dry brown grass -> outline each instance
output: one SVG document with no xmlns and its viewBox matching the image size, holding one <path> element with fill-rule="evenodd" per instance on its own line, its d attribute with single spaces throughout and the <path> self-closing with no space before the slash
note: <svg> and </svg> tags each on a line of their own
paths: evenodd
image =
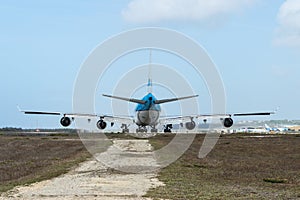
<svg viewBox="0 0 300 200">
<path fill-rule="evenodd" d="M 78 163 L 84 161 L 90 155 L 80 141 L 77 136 L 49 136 L 45 137 L 37 136 L 6 136 L 0 135 L 0 192 L 6 191 L 17 185 L 30 183 L 54 177 L 66 172 Z M 74 140 L 64 140 L 66 139 L 76 139 Z"/>
<path fill-rule="evenodd" d="M 200 147 L 203 141 L 204 135 L 198 135 L 188 150 L 179 160 L 167 167 L 161 170 L 159 174 L 159 179 L 164 182 L 166 186 L 156 188 L 148 192 L 147 196 L 157 199 L 278 199 L 300 199 L 300 139 L 299 135 L 279 135 L 275 137 L 263 138 L 253 138 L 243 135 L 233 135 L 221 137 L 214 149 L 205 159 L 198 159 L 197 155 Z M 69 136 L 61 135 L 44 137 L 22 136 L 0 136 L 0 191 L 5 191 L 16 185 L 22 184 L 26 184 L 54 177 L 66 172 L 72 167 L 90 156 L 77 136 Z M 174 135 L 159 135 L 149 140 L 157 149 L 170 141 Z M 128 138 L 128 136 L 119 135 L 109 135 L 112 137 Z M 66 139 L 76 139 L 74 140 L 64 140 Z"/>
<path fill-rule="evenodd" d="M 253 138 L 243 135 L 234 135 L 221 137 L 214 149 L 205 159 L 197 159 L 198 152 L 204 137 L 203 135 L 198 135 L 189 149 L 179 160 L 167 167 L 161 170 L 158 178 L 167 185 L 149 191 L 147 196 L 155 198 L 170 199 L 296 199 L 300 198 L 300 137 L 293 135 L 279 135 L 275 137 L 261 138 Z M 158 148 L 171 140 L 172 136 L 167 137 L 157 136 L 150 141 Z"/>
</svg>

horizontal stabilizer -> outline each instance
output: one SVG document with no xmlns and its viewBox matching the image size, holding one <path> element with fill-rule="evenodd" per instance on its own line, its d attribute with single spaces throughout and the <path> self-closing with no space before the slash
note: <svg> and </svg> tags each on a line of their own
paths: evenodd
<svg viewBox="0 0 300 200">
<path fill-rule="evenodd" d="M 198 97 L 198 95 L 193 95 L 191 96 L 182 97 L 176 98 L 165 99 L 159 100 L 155 100 L 154 104 L 155 103 L 156 104 L 160 104 L 170 102 L 182 100 L 191 98 Z"/>
<path fill-rule="evenodd" d="M 127 101 L 136 103 L 141 104 L 145 104 L 145 101 L 144 100 L 129 98 L 121 97 L 109 95 L 103 94 L 103 96 L 116 99 Z"/>
</svg>

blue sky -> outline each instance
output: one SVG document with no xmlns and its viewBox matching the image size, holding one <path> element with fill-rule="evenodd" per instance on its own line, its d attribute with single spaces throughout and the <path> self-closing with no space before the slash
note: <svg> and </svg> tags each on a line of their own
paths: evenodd
<svg viewBox="0 0 300 200">
<path fill-rule="evenodd" d="M 300 67 L 300 2 L 296 0 L 279 1 L 255 0 L 210 1 L 198 0 L 157 0 L 153 1 L 141 0 L 101 1 L 92 0 L 58 1 L 54 0 L 38 1 L 21 1 L 7 0 L 0 3 L 0 59 L 1 115 L 0 127 L 12 126 L 28 128 L 37 126 L 55 128 L 60 126 L 58 117 L 32 116 L 25 116 L 18 112 L 16 104 L 25 109 L 58 111 L 67 112 L 72 111 L 72 100 L 73 86 L 78 72 L 82 63 L 89 54 L 97 45 L 113 35 L 135 28 L 152 26 L 173 29 L 189 36 L 203 46 L 217 66 L 222 77 L 226 91 L 228 112 L 258 111 L 272 110 L 280 106 L 278 114 L 267 119 L 300 119 L 299 109 Z M 97 97 L 97 101 L 109 102 L 101 97 Z M 153 58 L 154 62 L 158 62 L 154 53 Z M 149 60 L 145 55 L 145 60 L 141 65 Z M 107 109 L 98 112 L 109 112 Z"/>
</svg>

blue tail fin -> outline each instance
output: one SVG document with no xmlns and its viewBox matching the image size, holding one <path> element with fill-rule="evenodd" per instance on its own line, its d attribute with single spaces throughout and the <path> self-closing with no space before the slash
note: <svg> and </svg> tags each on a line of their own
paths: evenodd
<svg viewBox="0 0 300 200">
<path fill-rule="evenodd" d="M 152 93 L 152 65 L 151 67 L 152 63 L 152 51 L 150 48 L 149 57 L 149 62 L 148 77 L 148 83 L 147 85 L 148 89 L 148 93 Z"/>
</svg>

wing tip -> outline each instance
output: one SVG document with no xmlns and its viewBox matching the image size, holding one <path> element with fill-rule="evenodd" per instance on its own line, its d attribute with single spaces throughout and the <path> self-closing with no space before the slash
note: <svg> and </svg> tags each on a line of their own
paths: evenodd
<svg viewBox="0 0 300 200">
<path fill-rule="evenodd" d="M 19 112 L 23 112 L 18 104 L 16 105 Z"/>
</svg>

